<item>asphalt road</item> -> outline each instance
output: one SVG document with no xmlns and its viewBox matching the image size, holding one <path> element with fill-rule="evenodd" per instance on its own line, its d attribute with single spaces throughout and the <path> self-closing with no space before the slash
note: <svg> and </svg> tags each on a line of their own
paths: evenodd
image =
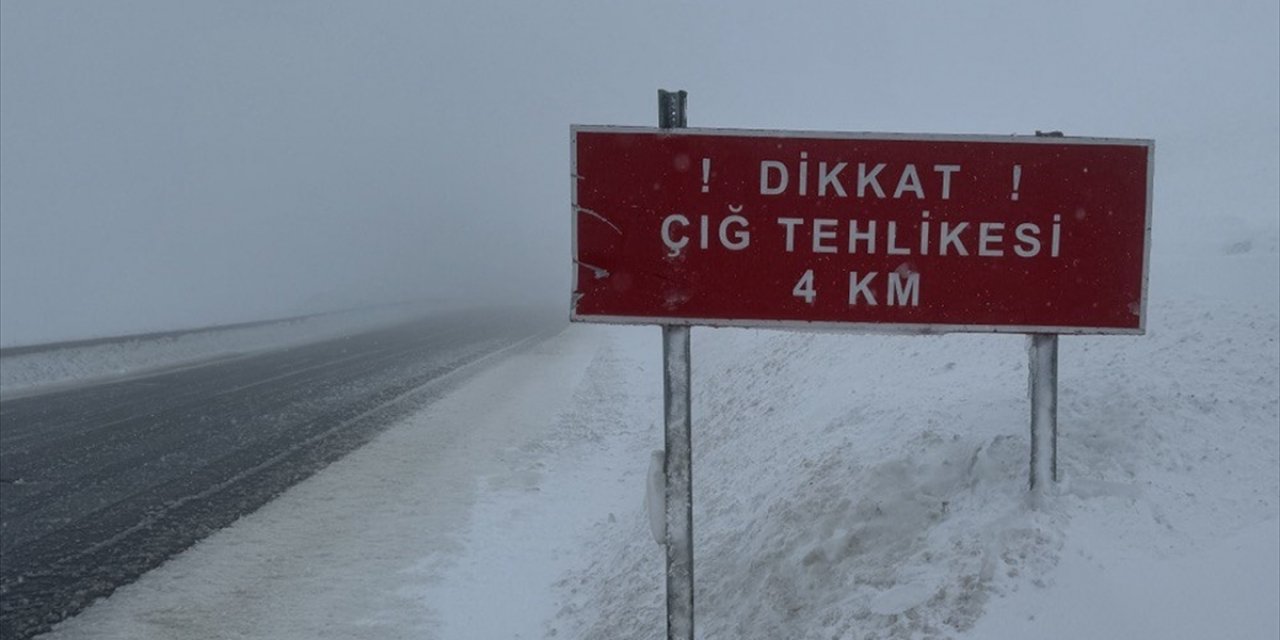
<svg viewBox="0 0 1280 640">
<path fill-rule="evenodd" d="M 505 348 L 552 333 L 559 325 L 552 317 L 513 312 L 447 315 L 365 334 L 263 354 L 238 357 L 148 376 L 0 402 L 0 638 L 27 638 L 42 631 L 262 505 L 292 485 L 363 444 L 396 419 L 433 400 L 456 376 L 445 375 Z"/>
</svg>

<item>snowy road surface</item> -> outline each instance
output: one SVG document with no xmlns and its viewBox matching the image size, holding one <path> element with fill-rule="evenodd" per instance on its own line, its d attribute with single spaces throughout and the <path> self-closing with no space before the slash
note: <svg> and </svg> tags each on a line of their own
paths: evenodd
<svg viewBox="0 0 1280 640">
<path fill-rule="evenodd" d="M 254 513 L 214 535 L 55 630 L 52 638 L 273 638 L 540 638 L 546 633 L 541 622 L 555 615 L 558 598 L 551 586 L 581 555 L 581 532 L 633 513 L 643 499 L 643 483 L 628 462 L 646 463 L 656 425 L 623 420 L 651 408 L 659 390 L 652 382 L 654 350 L 645 348 L 657 331 L 574 326 L 557 336 L 511 356 Z"/>
<path fill-rule="evenodd" d="M 391 421 L 439 393 L 450 373 L 551 328 L 551 322 L 517 316 L 455 314 L 409 323 L 355 336 L 110 383 L 7 400 L 0 407 L 0 551 L 4 559 L 0 580 L 0 637 L 20 639 L 40 630 L 163 562 L 166 558 L 267 502 L 286 488 L 366 442 Z"/>
</svg>

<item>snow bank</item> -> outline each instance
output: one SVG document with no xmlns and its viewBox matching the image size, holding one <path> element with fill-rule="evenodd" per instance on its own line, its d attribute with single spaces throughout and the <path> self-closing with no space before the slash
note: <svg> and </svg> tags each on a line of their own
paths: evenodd
<svg viewBox="0 0 1280 640">
<path fill-rule="evenodd" d="M 1124 548 L 1131 540 L 1116 540 L 1113 527 L 1103 518 L 1079 518 L 1069 526 L 1063 558 L 1055 571 L 1053 588 L 1029 590 L 1014 595 L 979 621 L 969 638 L 1035 638 L 1039 640 L 1130 640 L 1134 638 L 1157 638 L 1161 640 L 1256 640 L 1280 637 L 1280 549 L 1276 533 L 1280 523 L 1274 519 L 1261 522 L 1184 554 L 1136 554 Z"/>
<path fill-rule="evenodd" d="M 142 338 L 5 355 L 0 360 L 0 391 L 6 398 L 35 393 L 65 385 L 139 375 L 156 370 L 322 340 L 388 325 L 426 314 L 428 309 L 414 304 L 340 312 L 255 326 L 226 329 L 213 329 L 157 338 Z"/>
<path fill-rule="evenodd" d="M 1167 628 L 1208 629 L 1167 622 L 1195 618 L 1215 621 L 1213 634 L 1174 637 L 1275 637 L 1276 606 L 1214 609 L 1221 599 L 1143 597 L 1158 576 L 1158 592 L 1194 593 L 1213 584 L 1237 593 L 1275 579 L 1280 468 L 1280 344 L 1280 311 L 1264 284 L 1276 281 L 1274 242 L 1248 262 L 1228 250 L 1219 256 L 1213 293 L 1153 298 L 1146 337 L 1065 337 L 1061 338 L 1060 459 L 1064 480 L 1047 505 L 1036 510 L 1025 499 L 1028 452 L 1027 358 L 1025 337 L 968 335 L 896 338 L 703 329 L 694 331 L 695 550 L 699 636 L 710 638 L 889 638 L 1162 637 Z M 560 583 L 564 604 L 551 629 L 568 637 L 659 638 L 663 635 L 662 549 L 653 543 L 645 512 L 638 507 L 615 525 L 600 525 L 584 561 Z M 1072 617 L 1092 615 L 1089 580 L 1071 580 L 1073 563 L 1064 559 L 1085 557 L 1117 586 L 1107 633 L 1064 624 Z M 1244 536 L 1238 555 L 1259 558 L 1255 563 L 1217 561 L 1208 549 L 1233 536 Z M 1022 617 L 1009 634 L 978 622 L 1007 620 L 1052 601 L 1058 616 Z M 1244 602 L 1265 603 L 1265 592 L 1245 594 Z"/>
</svg>

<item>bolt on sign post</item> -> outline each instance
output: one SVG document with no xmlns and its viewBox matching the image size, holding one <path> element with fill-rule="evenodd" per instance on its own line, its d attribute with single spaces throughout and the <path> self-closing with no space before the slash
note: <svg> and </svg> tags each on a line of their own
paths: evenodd
<svg viewBox="0 0 1280 640">
<path fill-rule="evenodd" d="M 662 94 L 661 128 L 571 126 L 574 272 L 571 321 L 663 325 L 667 391 L 666 468 L 669 637 L 692 637 L 692 557 L 688 482 L 688 325 L 809 329 L 908 334 L 974 332 L 1030 334 L 1030 392 L 1033 408 L 1031 488 L 1039 491 L 1055 477 L 1057 336 L 1061 334 L 1144 334 L 1154 145 L 1152 140 L 1039 136 L 922 135 L 683 128 L 684 93 Z M 674 636 L 672 619 L 687 606 L 689 625 Z M 688 570 L 671 554 L 688 551 Z"/>
</svg>

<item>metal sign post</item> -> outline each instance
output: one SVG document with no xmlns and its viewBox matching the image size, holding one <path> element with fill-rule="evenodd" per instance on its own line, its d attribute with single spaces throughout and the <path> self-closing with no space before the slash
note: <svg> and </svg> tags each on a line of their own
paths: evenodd
<svg viewBox="0 0 1280 640">
<path fill-rule="evenodd" d="M 694 580 L 692 518 L 692 484 L 690 327 L 686 325 L 663 325 L 665 427 L 664 432 L 665 524 L 667 631 L 667 640 L 694 640 Z M 659 127 L 665 129 L 686 127 L 686 105 L 687 95 L 685 91 L 670 92 L 659 90 Z"/>
<path fill-rule="evenodd" d="M 1050 484 L 1058 481 L 1057 448 L 1058 343 L 1058 334 L 1030 334 L 1028 343 L 1029 357 L 1029 396 L 1031 408 L 1031 445 L 1029 487 L 1034 501 L 1038 501 Z M 1036 131 L 1036 137 L 1063 138 L 1061 131 L 1046 132 Z"/>
<path fill-rule="evenodd" d="M 1034 497 L 1038 498 L 1051 483 L 1058 481 L 1057 462 L 1057 408 L 1058 336 L 1054 334 L 1031 334 L 1029 338 L 1029 391 L 1031 410 L 1031 448 L 1029 485 Z"/>
</svg>

